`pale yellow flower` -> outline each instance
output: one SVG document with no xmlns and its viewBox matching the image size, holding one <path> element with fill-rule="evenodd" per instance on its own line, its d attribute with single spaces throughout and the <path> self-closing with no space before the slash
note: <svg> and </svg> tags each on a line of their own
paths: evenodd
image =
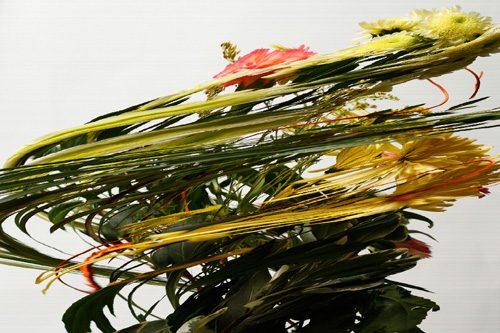
<svg viewBox="0 0 500 333">
<path fill-rule="evenodd" d="M 415 23 L 414 30 L 417 33 L 427 38 L 436 39 L 445 44 L 444 46 L 451 45 L 457 45 L 474 40 L 482 35 L 492 27 L 491 18 L 483 16 L 476 12 L 472 12 L 466 13 L 462 12 L 460 6 L 455 6 L 450 8 L 446 8 L 429 10 L 416 10 L 409 14 L 409 19 Z"/>
<path fill-rule="evenodd" d="M 477 39 L 487 32 L 495 28 L 490 17 L 482 16 L 476 12 L 472 12 L 466 13 L 462 12 L 460 6 L 454 6 L 450 8 L 446 8 L 427 10 L 414 10 L 405 17 L 382 19 L 374 21 L 364 22 L 359 23 L 362 28 L 358 33 L 366 36 L 356 40 L 366 39 L 370 37 L 377 38 L 375 37 L 387 36 L 402 32 L 410 36 L 428 39 L 435 40 L 438 47 L 456 46 L 468 42 L 473 41 Z"/>
<path fill-rule="evenodd" d="M 405 31 L 412 31 L 412 30 L 416 23 L 410 20 L 403 18 L 387 18 L 389 19 L 371 20 L 368 22 L 360 22 L 359 25 L 364 29 L 357 32 L 360 34 L 367 35 L 366 38 L 371 37 L 377 37 L 385 35 L 389 35 L 395 33 Z"/>
</svg>

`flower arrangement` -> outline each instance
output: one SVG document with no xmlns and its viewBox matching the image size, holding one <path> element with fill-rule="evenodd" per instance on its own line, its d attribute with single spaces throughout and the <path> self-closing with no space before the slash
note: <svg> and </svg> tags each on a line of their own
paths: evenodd
<svg viewBox="0 0 500 333">
<path fill-rule="evenodd" d="M 89 287 L 71 286 L 90 294 L 75 302 L 62 317 L 68 332 L 87 332 L 93 321 L 102 332 L 117 331 L 103 312 L 128 285 L 134 286 L 126 298 L 139 324 L 117 332 L 247 332 L 260 331 L 417 332 L 428 312 L 440 309 L 434 301 L 410 293 L 416 287 L 390 279 L 392 275 L 414 268 L 420 259 L 432 257 L 430 247 L 410 226 L 413 220 L 433 222 L 416 211 L 443 211 L 461 197 L 484 197 L 500 180 L 498 156 L 489 156 L 487 148 L 455 133 L 498 123 L 500 110 L 462 111 L 482 100 L 475 98 L 482 77 L 467 68 L 476 58 L 500 51 L 500 26 L 474 12 L 464 14 L 458 6 L 436 10 L 417 10 L 404 17 L 361 23 L 364 43 L 328 54 L 317 54 L 304 45 L 297 48 L 258 49 L 240 58 L 236 45 L 223 43 L 223 55 L 230 63 L 212 80 L 197 87 L 99 117 L 83 125 L 44 136 L 22 148 L 7 161 L 0 177 L 0 221 L 13 217 L 21 231 L 35 215 L 51 221 L 50 229 L 71 228 L 87 237 L 96 246 L 65 259 L 49 257 L 0 230 L 0 261 L 45 270 L 36 281 L 48 287 L 69 273 L 83 274 Z M 433 107 L 407 106 L 393 110 L 372 110 L 371 100 L 395 98 L 388 93 L 394 85 L 417 79 L 427 79 L 444 93 L 446 101 Z M 462 68 L 471 72 L 477 81 L 471 100 L 436 113 L 447 101 L 447 92 L 430 79 Z M 161 295 L 146 310 L 134 304 L 134 295 L 143 284 L 159 285 Z M 166 297 L 174 310 L 169 314 L 153 314 L 158 303 Z M 334 163 L 318 170 L 318 162 L 334 157 Z M 94 276 L 109 277 L 109 283 L 101 287 Z"/>
</svg>

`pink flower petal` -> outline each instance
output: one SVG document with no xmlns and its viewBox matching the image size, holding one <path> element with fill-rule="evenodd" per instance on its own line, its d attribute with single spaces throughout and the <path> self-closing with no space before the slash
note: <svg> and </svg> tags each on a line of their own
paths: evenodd
<svg viewBox="0 0 500 333">
<path fill-rule="evenodd" d="M 414 238 L 412 238 L 409 240 L 397 242 L 394 242 L 396 248 L 404 248 L 408 249 L 408 253 L 414 255 L 419 256 L 423 258 L 429 258 L 431 257 L 431 253 L 430 246 L 427 244 Z"/>
<path fill-rule="evenodd" d="M 288 64 L 300 60 L 304 60 L 316 54 L 317 53 L 311 51 L 302 44 L 298 49 L 276 50 L 269 53 L 270 49 L 257 49 L 239 59 L 233 63 L 226 66 L 224 70 L 213 77 L 215 78 L 221 78 L 225 76 L 247 70 L 262 69 L 281 64 Z M 256 74 L 244 76 L 223 84 L 223 88 L 235 84 L 242 84 L 244 87 L 273 72 L 273 69 Z"/>
</svg>

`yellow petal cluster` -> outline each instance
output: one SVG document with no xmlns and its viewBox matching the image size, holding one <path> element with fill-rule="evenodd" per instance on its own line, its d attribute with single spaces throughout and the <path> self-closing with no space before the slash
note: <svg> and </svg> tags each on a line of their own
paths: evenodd
<svg viewBox="0 0 500 333">
<path fill-rule="evenodd" d="M 371 20 L 368 22 L 360 22 L 359 25 L 364 29 L 357 32 L 360 34 L 367 35 L 363 39 L 371 37 L 377 37 L 391 34 L 403 31 L 412 31 L 416 23 L 416 22 L 401 17 L 399 18 L 392 18 L 375 20 Z"/>
<path fill-rule="evenodd" d="M 424 179 L 419 178 L 413 181 L 410 181 L 399 184 L 395 192 L 389 196 L 389 200 L 394 201 L 398 201 L 405 206 L 417 209 L 429 211 L 444 211 L 444 208 L 452 205 L 451 202 L 464 197 L 475 196 L 480 196 L 480 189 L 487 185 L 500 181 L 500 176 L 497 170 L 500 170 L 500 166 L 496 164 L 494 159 L 478 159 L 470 162 L 451 166 L 433 177 L 428 177 Z"/>
<path fill-rule="evenodd" d="M 396 33 L 405 32 L 413 35 L 431 39 L 438 40 L 441 46 L 457 45 L 474 40 L 481 36 L 487 31 L 493 27 L 490 17 L 481 16 L 479 13 L 473 12 L 466 13 L 462 12 L 460 6 L 455 6 L 448 8 L 425 10 L 414 10 L 405 17 L 384 19 L 366 22 L 361 22 L 360 25 L 363 29 L 358 33 L 373 37 L 377 37 L 389 35 Z"/>
<path fill-rule="evenodd" d="M 414 27 L 415 32 L 423 36 L 434 39 L 438 39 L 448 45 L 457 45 L 474 40 L 482 35 L 492 27 L 491 18 L 482 16 L 476 12 L 471 12 L 467 13 L 461 12 L 460 6 L 455 6 L 450 8 L 435 9 L 431 10 L 417 10 L 408 15 L 417 23 Z"/>
<path fill-rule="evenodd" d="M 427 173 L 431 175 L 442 172 L 451 165 L 460 164 L 487 157 L 486 153 L 490 148 L 478 144 L 474 144 L 475 140 L 450 134 L 445 135 L 409 141 L 405 143 L 399 149 L 396 145 L 390 144 L 384 146 L 387 151 L 395 155 L 384 156 L 384 160 L 388 163 L 393 163 L 397 169 L 395 173 L 395 178 L 398 179 L 411 177 L 418 174 Z"/>
<path fill-rule="evenodd" d="M 318 201 L 323 193 L 337 193 L 333 195 L 340 201 L 352 197 L 358 197 L 364 193 L 375 193 L 378 200 L 382 202 L 386 201 L 399 202 L 400 207 L 409 207 L 425 210 L 442 211 L 444 207 L 450 206 L 449 202 L 462 197 L 481 196 L 480 189 L 500 180 L 499 167 L 494 161 L 499 157 L 491 157 L 486 154 L 490 148 L 475 144 L 473 140 L 450 134 L 440 136 L 417 138 L 404 142 L 362 146 L 342 149 L 339 153 L 335 164 L 323 175 L 298 182 L 286 189 L 272 201 L 278 201 L 305 196 L 317 195 Z"/>
</svg>

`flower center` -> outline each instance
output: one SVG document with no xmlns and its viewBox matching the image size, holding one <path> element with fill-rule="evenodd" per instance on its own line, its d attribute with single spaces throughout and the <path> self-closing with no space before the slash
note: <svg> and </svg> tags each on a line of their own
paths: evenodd
<svg viewBox="0 0 500 333">
<path fill-rule="evenodd" d="M 481 35 L 485 29 L 485 24 L 477 18 L 463 13 L 443 13 L 443 14 L 432 17 L 429 21 L 433 31 L 441 38 L 464 38 L 467 40 L 473 40 L 477 35 Z"/>
</svg>

